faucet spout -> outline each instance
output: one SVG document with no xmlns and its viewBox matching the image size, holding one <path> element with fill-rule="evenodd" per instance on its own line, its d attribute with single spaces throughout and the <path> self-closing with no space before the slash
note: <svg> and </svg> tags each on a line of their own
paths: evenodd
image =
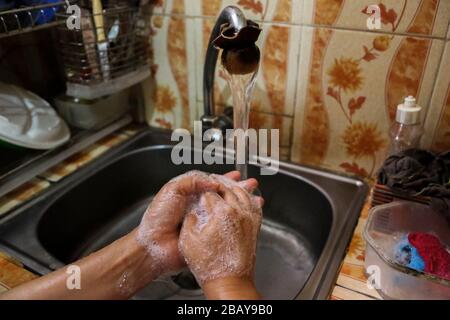
<svg viewBox="0 0 450 320">
<path fill-rule="evenodd" d="M 246 73 L 255 68 L 255 65 L 259 65 L 259 49 L 254 45 L 261 31 L 258 25 L 252 21 L 246 19 L 242 11 L 238 8 L 234 6 L 228 6 L 222 10 L 212 31 L 209 41 L 206 53 L 203 80 L 204 108 L 204 114 L 202 118 L 203 126 L 207 128 L 213 128 L 218 118 L 215 114 L 214 101 L 214 88 L 215 72 L 219 51 L 218 49 L 223 49 L 226 53 L 233 52 L 230 54 L 222 54 L 222 63 L 227 70 L 231 73 L 237 72 L 242 73 Z M 244 64 L 235 62 L 243 61 Z"/>
</svg>

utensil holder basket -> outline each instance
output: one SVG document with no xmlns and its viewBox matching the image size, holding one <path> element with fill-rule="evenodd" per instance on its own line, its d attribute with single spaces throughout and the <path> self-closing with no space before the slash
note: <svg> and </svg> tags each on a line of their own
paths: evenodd
<svg viewBox="0 0 450 320">
<path fill-rule="evenodd" d="M 119 1 L 95 15 L 89 7 L 81 7 L 80 28 L 68 28 L 67 24 L 62 24 L 58 27 L 59 43 L 59 51 L 64 65 L 64 69 L 67 82 L 67 95 L 79 98 L 93 99 L 112 94 L 129 87 L 142 81 L 150 75 L 149 61 L 150 11 L 150 5 L 134 6 Z M 63 13 L 58 15 L 58 19 L 69 19 L 70 15 Z"/>
</svg>

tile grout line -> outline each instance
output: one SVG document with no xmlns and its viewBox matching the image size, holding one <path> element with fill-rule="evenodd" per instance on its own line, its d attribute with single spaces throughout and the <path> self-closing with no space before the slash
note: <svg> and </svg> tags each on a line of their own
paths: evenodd
<svg viewBox="0 0 450 320">
<path fill-rule="evenodd" d="M 395 32 L 381 31 L 383 30 L 378 31 L 359 29 L 350 28 L 334 26 L 321 25 L 311 24 L 301 24 L 302 26 L 314 28 L 329 29 L 344 31 L 363 33 L 369 33 L 375 35 L 380 34 L 398 36 L 407 37 L 411 37 L 423 39 L 444 40 L 447 38 L 445 37 L 433 36 L 414 33 L 400 32 Z"/>
<path fill-rule="evenodd" d="M 304 5 L 304 1 L 300 1 L 299 10 L 300 8 L 300 23 L 298 24 L 292 23 L 294 16 L 293 12 L 295 7 L 294 3 L 291 3 L 291 12 L 290 21 L 292 26 L 299 28 L 300 40 L 298 44 L 297 43 L 298 48 L 296 60 L 295 81 L 293 88 L 294 88 L 293 107 L 293 113 L 291 125 L 289 135 L 289 142 L 288 161 L 292 161 L 292 150 L 294 146 L 294 138 L 295 130 L 296 114 L 298 94 L 298 82 L 300 78 L 300 74 L 301 52 L 303 33 L 303 28 L 301 24 L 303 20 Z M 289 45 L 293 45 L 292 43 Z"/>
<path fill-rule="evenodd" d="M 273 21 L 268 21 L 254 19 L 269 26 L 283 26 L 289 28 L 295 28 L 299 27 L 302 30 L 308 30 L 307 28 L 325 29 L 332 30 L 342 30 L 352 32 L 367 33 L 376 35 L 383 34 L 405 37 L 414 37 L 420 39 L 425 39 L 433 41 L 444 41 L 444 47 L 441 51 L 441 53 L 437 52 L 436 63 L 438 70 L 430 77 L 431 91 L 431 95 L 427 102 L 428 106 L 424 116 L 424 124 L 429 117 L 431 104 L 438 89 L 436 86 L 438 83 L 440 70 L 444 61 L 445 53 L 445 47 L 449 42 L 450 22 L 448 26 L 447 31 L 444 37 L 440 36 L 427 35 L 404 32 L 391 32 L 379 30 L 376 31 L 335 26 L 322 25 L 310 23 L 303 23 L 303 20 L 297 21 L 290 20 L 285 22 Z M 298 101 L 301 96 L 299 90 L 295 90 L 293 98 L 294 110 L 293 114 L 289 115 L 283 114 L 277 114 L 264 111 L 258 113 L 270 116 L 278 116 L 291 118 L 293 122 L 289 131 L 290 141 L 290 147 L 293 148 L 293 143 L 295 131 L 295 112 Z M 216 18 L 211 15 L 202 15 L 197 12 L 193 12 L 188 14 L 180 13 L 171 13 L 165 12 L 163 13 L 155 13 L 154 16 L 161 16 L 169 18 L 174 17 L 181 19 L 193 19 L 201 21 L 210 21 Z M 302 79 L 302 75 L 297 69 L 293 77 L 296 84 Z M 303 56 L 301 50 L 296 55 L 296 60 L 299 65 Z M 199 77 L 195 76 L 195 86 L 199 87 L 201 83 L 198 83 Z M 289 152 L 289 158 L 292 158 L 292 149 Z M 301 48 L 303 40 L 302 38 L 298 46 Z M 199 63 L 197 55 L 194 60 Z M 196 102 L 201 102 L 198 98 Z M 303 6 L 305 4 L 301 2 Z"/>
<path fill-rule="evenodd" d="M 426 130 L 425 124 L 426 126 L 427 122 L 428 116 L 432 107 L 432 103 L 436 94 L 438 89 L 437 86 L 438 80 L 442 71 L 441 69 L 445 54 L 448 46 L 450 42 L 449 33 L 450 35 L 450 22 L 449 20 L 448 25 L 447 32 L 444 39 L 444 44 L 440 59 L 438 63 L 438 70 L 436 73 L 432 88 L 433 88 L 432 91 L 428 107 L 426 110 L 423 120 L 423 126 Z M 431 148 L 436 136 L 438 128 L 436 127 L 435 127 L 433 132 L 429 141 L 430 144 L 426 147 Z M 445 110 L 445 106 L 443 105 L 440 111 L 441 115 Z M 436 123 L 437 126 L 440 123 Z"/>
<path fill-rule="evenodd" d="M 265 21 L 254 19 L 255 22 L 265 23 L 275 25 L 289 27 L 289 26 L 296 27 L 296 26 L 305 27 L 337 30 L 344 31 L 363 33 L 368 33 L 376 35 L 379 34 L 399 36 L 407 37 L 411 37 L 423 39 L 444 40 L 448 41 L 447 34 L 440 36 L 425 35 L 416 33 L 398 32 L 392 32 L 380 30 L 376 31 L 372 30 L 360 29 L 347 27 L 343 27 L 328 25 L 317 24 L 299 23 L 286 22 L 278 21 Z M 198 18 L 207 20 L 208 19 L 215 19 L 215 16 L 189 15 L 177 13 L 153 13 L 152 16 L 174 17 L 179 18 L 193 19 Z"/>
<path fill-rule="evenodd" d="M 439 61 L 437 65 L 438 65 L 438 70 L 435 75 L 434 78 L 432 86 L 432 90 L 429 102 L 428 101 L 428 106 L 425 113 L 423 120 L 423 126 L 426 123 L 430 110 L 432 107 L 431 105 L 433 101 L 438 89 L 437 87 L 437 83 L 439 78 L 442 71 L 441 67 L 444 59 L 444 55 L 446 51 L 448 41 L 445 41 L 442 51 L 440 55 Z M 431 144 L 434 139 L 436 131 L 434 132 L 433 133 L 433 139 L 431 140 Z"/>
<path fill-rule="evenodd" d="M 300 26 L 300 40 L 298 44 L 297 65 L 296 75 L 295 82 L 295 92 L 293 101 L 294 105 L 293 121 L 292 124 L 290 131 L 291 131 L 290 136 L 290 141 L 289 160 L 292 161 L 292 149 L 294 146 L 295 122 L 296 124 L 296 112 L 299 95 L 298 84 L 299 86 L 300 76 L 300 67 L 302 55 L 302 50 L 303 37 L 304 33 L 303 32 L 304 30 L 302 26 Z M 303 3 L 302 1 L 302 5 L 303 7 Z"/>
</svg>

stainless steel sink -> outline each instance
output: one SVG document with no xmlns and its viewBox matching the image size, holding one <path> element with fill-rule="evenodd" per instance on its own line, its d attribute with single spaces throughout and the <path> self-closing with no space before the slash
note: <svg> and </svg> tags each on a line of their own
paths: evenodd
<svg viewBox="0 0 450 320">
<path fill-rule="evenodd" d="M 169 132 L 150 129 L 73 174 L 32 201 L 9 215 L 0 222 L 0 249 L 18 258 L 32 271 L 43 274 L 76 260 L 104 246 L 130 231 L 137 226 L 147 205 L 155 193 L 171 178 L 193 169 L 218 173 L 234 170 L 232 166 L 222 165 L 173 165 L 170 159 L 171 147 Z M 265 298 L 282 299 L 323 299 L 328 296 L 369 188 L 361 181 L 288 163 L 281 163 L 279 173 L 273 176 L 259 176 L 259 167 L 250 167 L 249 174 L 260 181 L 260 189 L 265 199 L 264 218 L 257 250 L 256 283 L 258 289 Z M 164 277 L 152 283 L 134 298 L 140 299 L 192 299 L 203 298 L 202 293 L 187 270 L 179 274 Z"/>
</svg>

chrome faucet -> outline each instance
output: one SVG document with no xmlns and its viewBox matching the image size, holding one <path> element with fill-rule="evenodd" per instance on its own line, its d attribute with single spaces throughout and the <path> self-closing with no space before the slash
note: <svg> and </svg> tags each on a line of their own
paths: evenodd
<svg viewBox="0 0 450 320">
<path fill-rule="evenodd" d="M 214 94 L 214 83 L 216 66 L 219 52 L 219 48 L 224 48 L 223 44 L 229 42 L 228 46 L 236 45 L 240 48 L 244 46 L 253 46 L 261 31 L 258 25 L 252 21 L 246 19 L 242 11 L 238 8 L 234 6 L 228 6 L 222 10 L 211 33 L 206 53 L 203 80 L 204 110 L 204 114 L 201 119 L 204 130 L 211 129 L 218 129 L 222 131 L 223 129 L 232 128 L 232 111 L 228 108 L 224 114 L 219 116 L 215 115 Z M 259 50 L 258 48 L 257 58 L 259 64 Z M 242 30 L 247 31 L 240 36 Z"/>
</svg>

